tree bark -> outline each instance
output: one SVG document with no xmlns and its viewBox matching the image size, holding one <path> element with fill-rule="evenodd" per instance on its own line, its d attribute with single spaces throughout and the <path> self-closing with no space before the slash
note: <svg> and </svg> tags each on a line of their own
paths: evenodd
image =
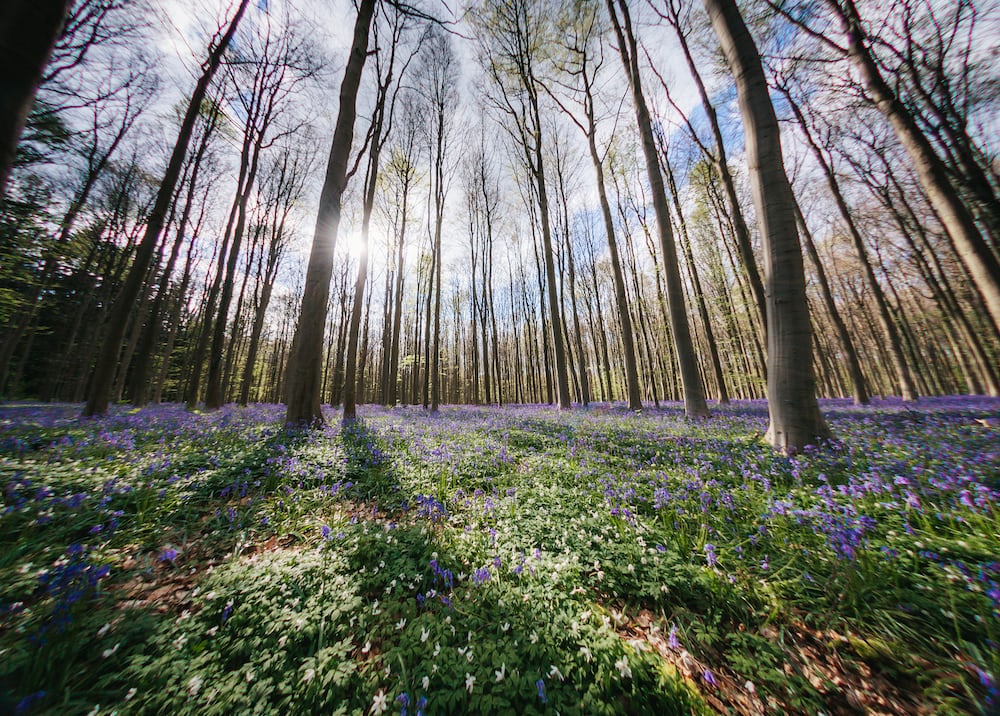
<svg viewBox="0 0 1000 716">
<path fill-rule="evenodd" d="M 108 331 L 98 357 L 87 402 L 83 412 L 84 416 L 94 416 L 106 413 L 123 338 L 136 300 L 141 290 L 160 237 L 164 222 L 187 152 L 195 124 L 210 85 L 250 0 L 241 0 L 237 10 L 224 34 L 210 51 L 190 100 L 176 141 L 152 208 L 146 220 L 146 229 L 124 284 L 111 309 Z"/>
<path fill-rule="evenodd" d="M 618 19 L 613 0 L 606 0 L 618 41 L 621 58 L 629 80 L 657 222 L 667 290 L 670 325 L 681 376 L 686 414 L 690 417 L 707 417 L 709 414 L 689 328 L 674 239 L 670 222 L 668 206 L 649 114 L 643 93 L 638 64 L 638 54 L 629 11 L 625 0 L 616 0 L 622 16 L 622 23 Z"/>
<path fill-rule="evenodd" d="M 769 95 L 759 53 L 734 0 L 703 0 L 736 84 L 745 131 L 745 142 L 755 205 L 764 245 L 768 327 L 768 377 L 767 386 L 770 421 L 767 437 L 771 445 L 784 453 L 794 453 L 829 436 L 830 432 L 819 410 L 812 356 L 812 334 L 806 298 L 803 262 L 795 224 L 794 197 L 784 169 L 778 124 Z"/>
<path fill-rule="evenodd" d="M 841 20 L 848 44 L 848 56 L 860 74 L 865 89 L 871 97 L 876 107 L 888 120 L 901 144 L 910 157 L 919 180 L 929 200 L 954 244 L 961 259 L 968 269 L 976 288 L 982 296 L 994 324 L 1000 327 L 1000 262 L 976 226 L 974 216 L 950 182 L 946 165 L 935 152 L 928 138 L 920 129 L 913 116 L 883 77 L 866 43 L 866 38 L 860 17 L 853 0 L 843 0 L 843 7 L 832 0 L 826 0 Z"/>
<path fill-rule="evenodd" d="M 0 9 L 0 56 L 3 60 L 4 69 L 0 79 L 0 200 L 4 196 L 10 171 L 14 163 L 17 147 L 46 65 L 63 28 L 72 0 L 7 0 Z"/>
<path fill-rule="evenodd" d="M 795 205 L 796 219 L 802 238 L 816 274 L 824 304 L 834 324 L 846 361 L 855 405 L 867 405 L 870 401 L 856 348 L 840 312 L 835 303 L 826 273 L 811 234 L 797 202 Z"/>
<path fill-rule="evenodd" d="M 288 424 L 322 424 L 321 400 L 324 335 L 333 265 L 333 256 L 341 214 L 341 199 L 347 184 L 347 169 L 353 140 L 357 95 L 368 52 L 368 38 L 376 0 L 360 0 L 351 49 L 340 91 L 340 105 L 325 177 L 309 260 L 307 266 L 301 310 L 293 341 L 293 353 L 288 363 L 286 382 L 287 405 L 286 420 Z"/>
</svg>

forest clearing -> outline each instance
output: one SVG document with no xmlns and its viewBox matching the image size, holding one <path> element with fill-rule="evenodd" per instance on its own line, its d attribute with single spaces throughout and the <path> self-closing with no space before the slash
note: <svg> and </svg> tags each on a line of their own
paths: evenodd
<svg viewBox="0 0 1000 716">
<path fill-rule="evenodd" d="M 989 713 L 997 707 L 997 619 L 1000 612 L 1000 537 L 996 528 L 1000 473 L 1000 400 L 940 397 L 910 407 L 891 399 L 863 408 L 823 401 L 840 446 L 787 458 L 761 443 L 768 417 L 761 401 L 736 404 L 699 423 L 684 418 L 679 405 L 632 415 L 621 406 L 563 412 L 538 407 L 365 410 L 361 423 L 306 432 L 285 430 L 281 406 L 259 405 L 194 415 L 175 405 L 116 411 L 98 420 L 79 420 L 79 406 L 8 406 L 0 409 L 4 510 L 0 524 L 0 590 L 4 699 L 30 713 L 218 713 L 568 713 L 910 714 Z"/>
</svg>

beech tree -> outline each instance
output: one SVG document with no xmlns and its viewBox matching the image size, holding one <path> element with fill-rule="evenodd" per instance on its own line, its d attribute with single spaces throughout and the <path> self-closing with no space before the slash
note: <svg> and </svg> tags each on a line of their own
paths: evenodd
<svg viewBox="0 0 1000 716">
<path fill-rule="evenodd" d="M 537 68 L 541 37 L 541 9 L 538 4 L 509 0 L 489 0 L 480 8 L 475 17 L 482 63 L 496 91 L 489 95 L 491 102 L 512 124 L 509 130 L 523 154 L 522 161 L 533 183 L 531 188 L 537 207 L 542 246 L 541 257 L 544 268 L 546 295 L 548 299 L 548 320 L 553 347 L 556 378 L 556 397 L 561 410 L 571 406 L 564 334 L 560 317 L 553 249 L 550 211 L 546 178 L 544 139 L 540 105 L 540 82 Z"/>
<path fill-rule="evenodd" d="M 107 412 L 112 385 L 129 319 L 158 245 L 160 236 L 201 107 L 216 72 L 246 10 L 249 0 L 240 0 L 235 13 L 224 31 L 220 30 L 212 39 L 207 57 L 183 118 L 177 138 L 153 205 L 146 222 L 146 230 L 137 248 L 135 258 L 124 284 L 116 299 L 110 315 L 108 331 L 96 363 L 87 402 L 83 412 L 86 417 Z"/>
<path fill-rule="evenodd" d="M 831 436 L 818 406 L 812 356 L 812 333 L 805 290 L 804 270 L 795 217 L 795 199 L 784 168 L 779 127 L 770 96 L 759 53 L 734 0 L 703 0 L 736 85 L 745 131 L 746 152 L 759 226 L 764 245 L 768 327 L 767 336 L 767 392 L 770 421 L 766 439 L 781 452 L 794 453 Z"/>
<path fill-rule="evenodd" d="M 649 113 L 643 92 L 639 65 L 638 47 L 632 26 L 630 13 L 625 0 L 605 0 L 617 40 L 619 53 L 629 81 L 646 167 L 658 229 L 666 284 L 670 326 L 681 376 L 686 414 L 690 417 L 707 417 L 709 412 L 692 342 L 666 195 Z"/>
<path fill-rule="evenodd" d="M 588 153 L 594 170 L 599 203 L 608 249 L 615 291 L 615 298 L 625 365 L 628 409 L 639 411 L 642 407 L 632 324 L 622 268 L 605 180 L 604 163 L 608 150 L 600 152 L 597 139 L 598 122 L 595 89 L 599 73 L 604 65 L 603 44 L 598 23 L 600 18 L 595 1 L 582 6 L 582 17 L 562 18 L 560 23 L 566 57 L 560 64 L 560 70 L 571 76 L 574 83 L 572 87 L 584 117 L 581 121 L 561 102 L 553 96 L 564 112 L 586 137 Z"/>
<path fill-rule="evenodd" d="M 286 422 L 290 424 L 322 424 L 324 420 L 321 409 L 323 347 L 334 255 L 341 215 L 341 201 L 348 179 L 348 165 L 353 143 L 357 96 L 368 53 L 368 41 L 376 0 L 360 0 L 354 28 L 352 44 L 340 90 L 340 104 L 325 176 L 306 273 L 300 313 L 293 338 L 286 379 Z"/>
</svg>

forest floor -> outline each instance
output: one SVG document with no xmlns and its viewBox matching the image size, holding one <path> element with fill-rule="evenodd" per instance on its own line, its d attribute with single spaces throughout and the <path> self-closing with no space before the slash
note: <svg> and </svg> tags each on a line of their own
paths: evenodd
<svg viewBox="0 0 1000 716">
<path fill-rule="evenodd" d="M 286 431 L 281 406 L 260 405 L 199 415 L 170 405 L 134 410 L 119 406 L 105 419 L 81 420 L 78 405 L 0 405 L 0 713 L 321 714 L 572 714 L 899 714 L 998 713 L 1000 665 L 1000 399 L 940 398 L 855 408 L 840 400 L 821 404 L 839 443 L 785 459 L 763 444 L 767 406 L 748 401 L 717 409 L 709 421 L 688 421 L 676 404 L 634 415 L 608 405 L 576 409 L 446 407 L 434 416 L 416 408 L 361 408 L 362 421 L 344 430 L 331 410 L 329 428 Z"/>
</svg>

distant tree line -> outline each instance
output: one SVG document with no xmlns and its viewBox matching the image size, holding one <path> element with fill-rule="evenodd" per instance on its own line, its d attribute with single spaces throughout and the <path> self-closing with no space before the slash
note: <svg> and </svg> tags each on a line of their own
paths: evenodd
<svg viewBox="0 0 1000 716">
<path fill-rule="evenodd" d="M 364 0 L 335 12 L 353 22 L 350 52 L 332 61 L 294 1 L 232 2 L 196 40 L 187 76 L 161 80 L 152 1 L 77 0 L 30 13 L 19 0 L 5 9 L 4 44 L 20 52 L 3 104 L 3 202 L 0 217 L 0 391 L 4 396 L 86 401 L 86 414 L 101 414 L 111 401 L 181 401 L 211 409 L 228 402 L 283 401 L 290 424 L 320 421 L 324 402 L 355 418 L 357 404 L 548 403 L 560 406 L 622 400 L 632 409 L 680 399 L 691 418 L 710 415 L 709 401 L 769 397 L 772 445 L 791 452 L 827 435 L 816 396 L 902 396 L 959 393 L 1000 394 L 1000 177 L 995 153 L 998 79 L 992 50 L 998 9 L 967 0 L 938 4 L 912 0 L 703 0 L 481 0 L 457 21 L 441 4 Z"/>
</svg>

